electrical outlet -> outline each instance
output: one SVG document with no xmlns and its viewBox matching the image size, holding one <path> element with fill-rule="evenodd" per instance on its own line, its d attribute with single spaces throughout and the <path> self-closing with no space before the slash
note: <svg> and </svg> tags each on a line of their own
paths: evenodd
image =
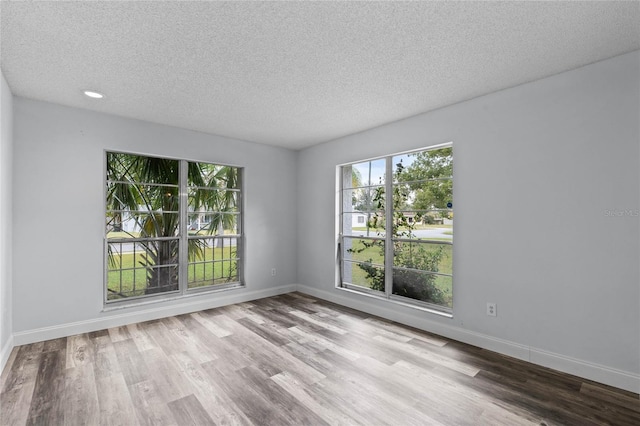
<svg viewBox="0 0 640 426">
<path fill-rule="evenodd" d="M 497 315 L 497 304 L 495 303 L 489 303 L 488 301 L 487 306 L 487 315 L 496 317 Z"/>
<path fill-rule="evenodd" d="M 276 276 L 276 268 L 272 268 L 271 271 L 271 276 Z"/>
</svg>

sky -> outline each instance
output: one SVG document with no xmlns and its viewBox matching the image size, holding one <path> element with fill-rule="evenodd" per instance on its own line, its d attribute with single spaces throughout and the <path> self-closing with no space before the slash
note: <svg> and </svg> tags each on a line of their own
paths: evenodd
<svg viewBox="0 0 640 426">
<path fill-rule="evenodd" d="M 362 179 L 362 185 L 371 185 L 384 184 L 385 168 L 386 170 L 385 162 L 385 158 L 378 159 L 354 164 L 351 166 L 360 172 Z M 402 163 L 405 168 L 411 165 L 414 160 L 414 155 L 410 154 L 402 154 L 393 157 L 393 170 L 396 171 L 396 164 L 402 160 Z M 369 171 L 371 174 L 371 178 L 369 181 Z"/>
</svg>

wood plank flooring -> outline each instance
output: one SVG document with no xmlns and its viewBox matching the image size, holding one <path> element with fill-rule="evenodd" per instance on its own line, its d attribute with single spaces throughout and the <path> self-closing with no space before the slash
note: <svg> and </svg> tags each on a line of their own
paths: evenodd
<svg viewBox="0 0 640 426">
<path fill-rule="evenodd" d="M 257 301 L 16 347 L 1 377 L 0 425 L 374 425 L 640 425 L 640 400 L 638 395 L 563 374 L 404 326 L 294 292 Z"/>
</svg>

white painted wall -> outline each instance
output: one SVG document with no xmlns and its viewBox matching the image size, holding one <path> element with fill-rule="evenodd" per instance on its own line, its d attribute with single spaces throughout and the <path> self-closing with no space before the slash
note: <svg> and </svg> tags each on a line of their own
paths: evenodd
<svg viewBox="0 0 640 426">
<path fill-rule="evenodd" d="M 14 260 L 13 327 L 16 344 L 129 322 L 230 303 L 291 290 L 296 282 L 296 235 L 295 192 L 296 152 L 231 139 L 15 97 L 14 102 L 14 235 L 13 252 Z M 102 233 L 104 224 L 103 199 L 104 150 L 117 150 L 245 166 L 245 178 L 246 288 L 210 295 L 102 313 L 103 259 Z M 277 276 L 271 277 L 272 267 L 277 268 Z"/>
<path fill-rule="evenodd" d="M 638 212 L 640 189 L 640 55 L 639 51 L 404 120 L 304 150 L 298 156 L 298 279 L 303 291 L 545 365 L 640 392 L 640 232 Z M 454 206 L 456 219 L 454 257 L 454 318 L 446 318 L 335 289 L 336 164 L 447 142 L 454 142 Z M 486 302 L 497 302 L 498 317 L 486 315 Z M 635 216 L 607 216 L 607 211 L 632 210 Z"/>
<path fill-rule="evenodd" d="M 12 161 L 13 137 L 12 133 L 13 121 L 13 96 L 4 77 L 0 71 L 0 209 L 0 371 L 2 370 L 11 350 L 12 344 L 12 251 L 11 247 L 12 235 Z"/>
</svg>

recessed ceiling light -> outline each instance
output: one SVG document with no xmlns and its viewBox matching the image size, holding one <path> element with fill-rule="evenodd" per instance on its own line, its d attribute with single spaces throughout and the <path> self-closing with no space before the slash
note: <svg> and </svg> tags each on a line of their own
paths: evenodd
<svg viewBox="0 0 640 426">
<path fill-rule="evenodd" d="M 86 90 L 82 92 L 87 96 L 91 98 L 99 99 L 104 98 L 104 94 L 94 91 Z"/>
</svg>

